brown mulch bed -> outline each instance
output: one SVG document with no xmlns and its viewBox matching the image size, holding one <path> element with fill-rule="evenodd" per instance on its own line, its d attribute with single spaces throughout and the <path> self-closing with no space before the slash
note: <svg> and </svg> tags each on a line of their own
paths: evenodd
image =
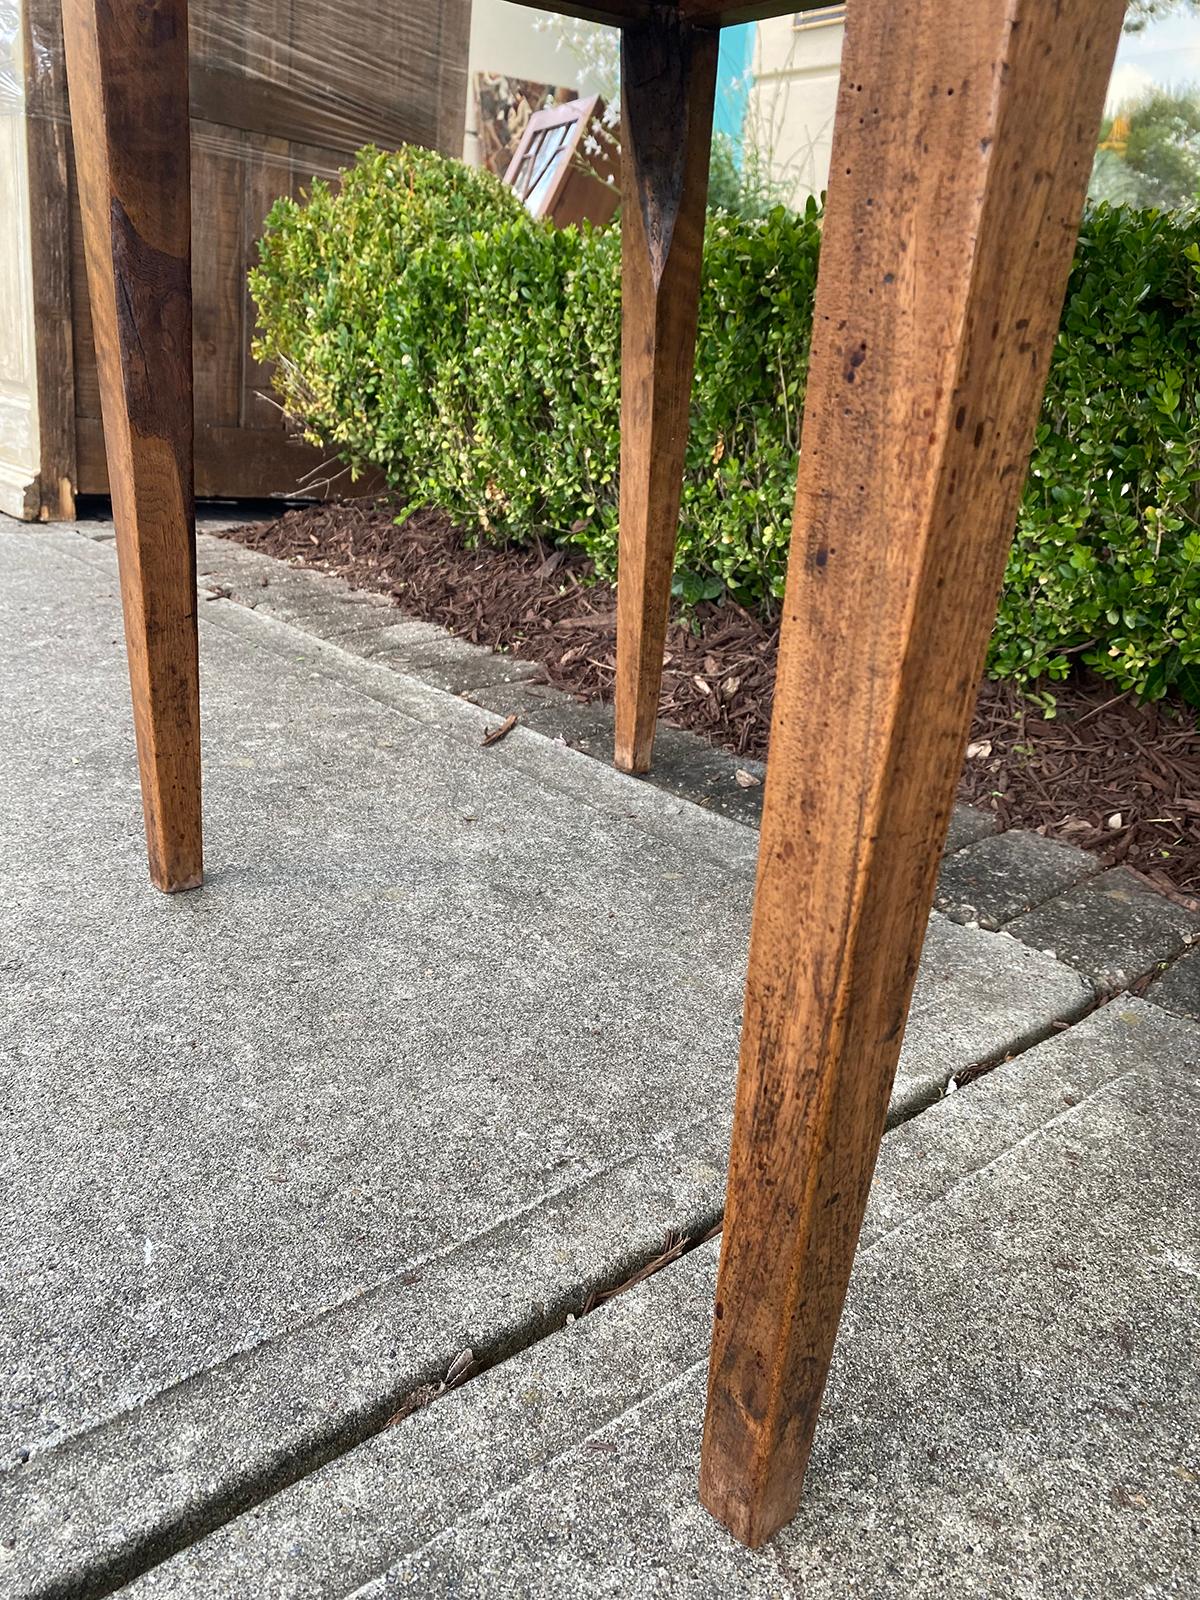
<svg viewBox="0 0 1200 1600">
<path fill-rule="evenodd" d="M 1124 863 L 1176 899 L 1200 898 L 1200 737 L 1194 712 L 1172 701 L 1143 706 L 1099 680 L 1082 678 L 1056 687 L 1057 715 L 1049 720 L 1011 684 L 986 682 L 981 687 L 959 792 L 962 799 L 995 810 L 1003 826 L 1023 826 L 1095 850 L 1107 864 Z M 465 639 L 541 663 L 545 681 L 583 700 L 610 699 L 615 670 L 615 593 L 609 584 L 593 581 L 587 560 L 562 549 L 471 547 L 441 513 L 423 510 L 398 527 L 387 501 L 361 500 L 299 510 L 227 533 L 246 545 L 341 576 L 357 587 L 388 593 L 405 612 L 443 625 Z M 662 716 L 738 754 L 761 758 L 766 754 L 778 627 L 729 603 L 700 605 L 691 626 L 673 620 L 665 655 Z"/>
</svg>

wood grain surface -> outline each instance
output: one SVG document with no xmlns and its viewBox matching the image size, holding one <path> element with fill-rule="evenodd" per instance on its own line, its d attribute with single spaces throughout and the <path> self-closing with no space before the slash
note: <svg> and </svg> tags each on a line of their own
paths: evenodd
<svg viewBox="0 0 1200 1600">
<path fill-rule="evenodd" d="M 886 1112 L 968 726 L 1054 340 L 1123 9 L 1119 0 L 857 0 L 848 9 L 770 749 L 702 1465 L 702 1500 L 740 1539 L 756 1545 L 796 1510 Z"/>
<path fill-rule="evenodd" d="M 150 873 L 154 885 L 167 892 L 195 888 L 202 880 L 195 540 L 194 536 L 187 0 L 64 0 L 63 14 L 76 162 L 118 557 Z"/>
<path fill-rule="evenodd" d="M 626 28 L 622 37 L 622 307 L 621 436 L 617 656 L 615 699 L 615 763 L 622 771 L 645 772 L 650 764 L 661 683 L 694 362 L 717 53 L 717 34 L 685 27 L 666 12 L 646 26 Z"/>
</svg>

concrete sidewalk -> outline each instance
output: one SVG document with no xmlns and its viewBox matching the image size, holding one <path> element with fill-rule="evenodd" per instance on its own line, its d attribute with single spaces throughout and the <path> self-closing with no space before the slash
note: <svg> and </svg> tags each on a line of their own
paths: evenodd
<svg viewBox="0 0 1200 1600">
<path fill-rule="evenodd" d="M 756 1553 L 739 1548 L 699 1507 L 696 1486 L 717 1244 L 706 1245 L 600 1310 L 382 1434 L 141 1578 L 127 1592 L 131 1600 L 176 1600 L 247 1593 L 279 1600 L 410 1595 L 502 1600 L 581 1596 L 921 1600 L 955 1597 L 1194 1597 L 1200 1568 L 1197 1315 L 1200 1263 L 1196 1152 L 1200 1091 L 1196 1029 L 1135 1000 L 1105 1010 L 886 1136 L 801 1511 L 790 1525 Z"/>
<path fill-rule="evenodd" d="M 183 1550 L 152 1577 L 185 1593 L 342 1593 L 412 1559 L 431 1538 L 477 1565 L 457 1510 L 405 1534 L 392 1507 L 377 1504 L 389 1537 L 351 1570 L 334 1561 L 319 1588 L 309 1541 L 287 1559 L 269 1539 L 259 1577 L 206 1576 L 216 1545 L 292 1504 L 280 1491 L 324 1495 L 325 1478 L 395 1439 L 438 1440 L 495 1390 L 582 1345 L 547 1338 L 588 1300 L 657 1255 L 667 1234 L 700 1235 L 720 1216 L 756 836 L 746 825 L 633 779 L 524 726 L 488 749 L 479 742 L 499 715 L 465 700 L 519 694 L 520 671 L 490 667 L 376 603 L 240 551 L 226 558 L 263 593 L 252 609 L 211 576 L 201 609 L 208 881 L 199 893 L 166 900 L 146 884 L 113 548 L 102 537 L 0 524 L 0 800 L 0 979 L 4 986 L 0 1319 L 0 1593 L 102 1595 Z M 1112 990 L 1111 974 L 1072 967 L 1022 938 L 934 916 L 893 1102 L 895 1149 L 918 1148 L 945 1087 L 1030 1046 L 1085 1016 Z M 706 1338 L 709 1251 L 697 1251 L 615 1304 L 634 1348 L 685 1317 L 689 1367 Z M 1192 936 L 1189 921 L 1141 906 L 1127 967 L 1174 956 Z M 1172 1066 L 1171 1096 L 1194 1047 L 1193 1029 L 1145 1006 L 1148 1073 Z M 490 1372 L 382 1435 L 380 1425 L 467 1350 Z M 1044 916 L 1045 895 L 1075 895 L 1082 868 L 1039 860 L 1046 888 L 1003 896 L 998 921 Z M 493 1422 L 455 1435 L 486 1481 L 523 1482 Z M 557 1562 L 562 1541 L 536 1543 L 483 1593 L 533 1593 Z M 1012 1064 L 936 1108 L 939 1118 L 971 1099 L 1004 1124 L 1018 1080 Z M 598 1534 L 574 1592 L 623 1592 L 624 1558 Z M 677 1572 L 664 1554 L 662 1592 L 721 1593 L 719 1569 L 682 1549 Z M 553 1458 L 592 1428 L 562 1403 L 537 1426 Z M 438 1501 L 456 1468 L 427 1457 L 404 1484 Z M 957 876 L 951 910 L 991 883 L 992 857 Z M 444 1583 L 427 1564 L 392 1574 L 420 1593 Z M 991 1134 L 983 1123 L 961 1144 L 964 1175 Z M 722 1534 L 701 1519 L 696 1537 L 723 1551 Z M 1043 1123 L 1031 1114 L 1009 1142 L 1032 1139 Z M 590 1356 L 568 1392 L 584 1403 Z M 968 817 L 955 843 L 979 846 Z M 891 1226 L 919 1213 L 905 1200 Z"/>
</svg>

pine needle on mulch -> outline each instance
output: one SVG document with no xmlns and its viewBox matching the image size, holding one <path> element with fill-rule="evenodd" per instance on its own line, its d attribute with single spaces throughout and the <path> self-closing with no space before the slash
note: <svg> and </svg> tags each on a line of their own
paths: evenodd
<svg viewBox="0 0 1200 1600">
<path fill-rule="evenodd" d="M 1024 826 L 1097 852 L 1107 864 L 1124 863 L 1176 899 L 1200 898 L 1200 741 L 1194 712 L 1175 701 L 1144 705 L 1099 680 L 1083 678 L 1056 687 L 1057 715 L 1050 720 L 1012 684 L 985 682 L 981 687 L 959 797 L 995 811 L 1004 827 Z M 359 500 L 290 511 L 277 519 L 230 530 L 226 536 L 278 557 L 336 573 L 357 587 L 389 594 L 405 613 L 440 624 L 467 640 L 540 663 L 546 682 L 583 700 L 610 699 L 615 673 L 615 594 L 610 584 L 594 581 L 587 560 L 557 547 L 470 547 L 444 515 L 420 511 L 398 528 L 387 500 Z M 778 627 L 732 604 L 701 604 L 689 625 L 673 620 L 664 657 L 662 717 L 740 755 L 763 758 L 766 754 Z"/>
</svg>

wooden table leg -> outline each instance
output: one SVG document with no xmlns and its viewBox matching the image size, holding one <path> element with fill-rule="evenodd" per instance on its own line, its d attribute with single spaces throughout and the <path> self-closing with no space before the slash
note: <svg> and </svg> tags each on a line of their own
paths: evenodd
<svg viewBox="0 0 1200 1600">
<path fill-rule="evenodd" d="M 718 41 L 717 31 L 688 28 L 663 9 L 652 21 L 622 31 L 622 385 L 615 762 L 624 771 L 645 772 L 650 764 L 661 683 L 694 360 Z"/>
<path fill-rule="evenodd" d="M 193 888 L 202 882 L 199 716 L 193 476 L 187 0 L 62 0 L 75 152 L 117 546 L 150 872 L 154 885 L 167 892 Z"/>
<path fill-rule="evenodd" d="M 957 777 L 1055 335 L 1124 3 L 1120 0 L 859 0 L 848 9 L 766 792 L 701 1477 L 703 1502 L 747 1544 L 764 1541 L 795 1513 L 880 1140 Z"/>
</svg>

